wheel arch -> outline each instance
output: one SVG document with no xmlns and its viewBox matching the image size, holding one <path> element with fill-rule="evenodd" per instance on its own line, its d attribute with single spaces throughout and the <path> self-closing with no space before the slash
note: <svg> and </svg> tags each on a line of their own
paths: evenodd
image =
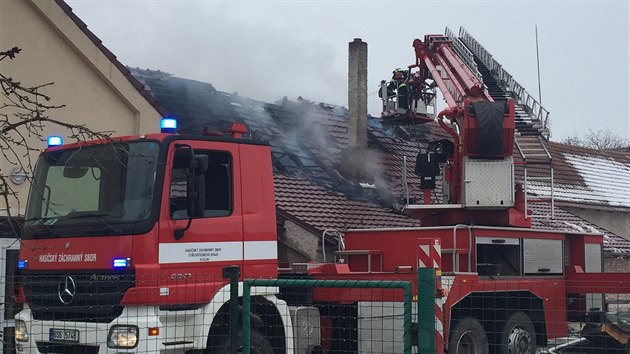
<svg viewBox="0 0 630 354">
<path fill-rule="evenodd" d="M 536 331 L 536 341 L 537 345 L 545 345 L 547 341 L 547 330 L 545 320 L 545 315 L 544 300 L 530 291 L 505 291 L 501 292 L 473 292 L 462 298 L 446 312 L 451 314 L 448 323 L 449 328 L 445 328 L 445 336 L 449 336 L 454 324 L 459 320 L 468 317 L 473 317 L 479 319 L 482 323 L 491 341 L 493 337 L 500 331 L 502 321 L 506 321 L 512 313 L 519 312 L 523 312 L 529 317 L 533 324 Z"/>
<path fill-rule="evenodd" d="M 286 315 L 281 315 L 281 311 L 286 307 L 282 301 L 276 299 L 275 296 L 267 296 L 257 295 L 250 298 L 250 319 L 251 329 L 259 331 L 268 339 L 276 354 L 283 354 L 287 352 L 287 338 L 292 338 L 291 333 L 285 333 L 285 328 L 291 328 L 283 320 L 283 318 L 288 318 L 288 309 Z M 213 318 L 212 322 L 208 329 L 206 347 L 209 348 L 215 348 L 221 345 L 229 335 L 230 305 L 229 299 L 227 302 L 223 303 Z M 239 300 L 238 312 L 239 310 L 238 327 L 242 328 L 244 314 L 241 297 Z"/>
</svg>

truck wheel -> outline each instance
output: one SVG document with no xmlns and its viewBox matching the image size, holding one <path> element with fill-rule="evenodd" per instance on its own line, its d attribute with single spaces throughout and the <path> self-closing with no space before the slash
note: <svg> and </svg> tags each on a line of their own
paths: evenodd
<svg viewBox="0 0 630 354">
<path fill-rule="evenodd" d="M 488 338 L 484 328 L 478 320 L 474 318 L 466 318 L 457 322 L 457 323 L 451 332 L 449 337 L 448 354 L 488 354 L 489 352 Z"/>
<path fill-rule="evenodd" d="M 505 323 L 503 329 L 499 332 L 501 336 L 498 351 L 501 354 L 534 354 L 536 351 L 536 335 L 534 326 L 528 316 L 522 312 L 514 312 Z"/>
<path fill-rule="evenodd" d="M 274 349 L 265 336 L 258 331 L 252 329 L 250 332 L 250 354 L 274 354 Z M 230 354 L 229 345 L 229 338 L 228 336 L 221 346 L 215 351 L 208 351 L 209 354 Z M 243 353 L 243 339 L 242 332 L 239 332 L 238 339 L 238 348 L 237 353 Z"/>
</svg>

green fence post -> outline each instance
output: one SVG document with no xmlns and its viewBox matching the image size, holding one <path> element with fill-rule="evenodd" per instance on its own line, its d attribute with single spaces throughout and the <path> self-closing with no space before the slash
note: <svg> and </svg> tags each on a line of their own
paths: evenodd
<svg viewBox="0 0 630 354">
<path fill-rule="evenodd" d="M 250 325 L 250 315 L 251 307 L 250 303 L 251 281 L 243 281 L 243 300 L 242 304 L 243 308 L 243 327 L 242 332 L 243 336 L 243 354 L 250 354 Z"/>
<path fill-rule="evenodd" d="M 436 326 L 435 317 L 435 268 L 418 268 L 418 297 L 417 301 L 418 305 L 418 353 L 423 354 L 436 354 L 435 335 Z"/>
<path fill-rule="evenodd" d="M 412 319 L 412 295 L 411 284 L 407 283 L 403 285 L 404 295 L 404 326 L 403 324 L 404 332 L 403 342 L 404 346 L 404 354 L 411 354 L 412 345 L 411 341 Z"/>
<path fill-rule="evenodd" d="M 236 354 L 238 351 L 238 319 L 239 315 L 238 310 L 239 299 L 238 292 L 238 282 L 240 274 L 240 266 L 229 266 L 223 268 L 223 273 L 222 271 L 223 278 L 229 278 L 230 282 L 230 302 L 229 311 L 230 315 L 229 322 L 229 334 L 230 354 Z"/>
</svg>

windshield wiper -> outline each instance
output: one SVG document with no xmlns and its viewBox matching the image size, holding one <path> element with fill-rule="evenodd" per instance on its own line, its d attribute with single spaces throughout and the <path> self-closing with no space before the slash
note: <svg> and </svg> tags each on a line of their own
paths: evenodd
<svg viewBox="0 0 630 354">
<path fill-rule="evenodd" d="M 119 229 L 107 222 L 107 221 L 104 216 L 109 216 L 110 214 L 102 214 L 93 213 L 90 217 L 94 217 L 99 218 L 97 219 L 101 221 L 101 224 L 104 228 L 97 229 L 89 233 L 93 234 L 100 233 L 104 229 L 109 232 L 115 234 L 123 234 L 122 230 Z M 89 216 L 79 216 L 82 217 L 87 217 Z"/>
<path fill-rule="evenodd" d="M 56 237 L 61 236 L 61 232 L 48 228 L 49 229 L 42 230 L 39 232 L 33 233 L 33 237 L 35 238 L 44 237 Z"/>
<path fill-rule="evenodd" d="M 108 223 L 105 217 L 112 215 L 110 213 L 96 212 L 75 212 L 75 214 L 71 215 L 72 213 L 66 215 L 66 218 L 71 219 L 95 218 L 100 221 L 100 225 L 104 226 L 105 230 L 115 234 L 122 234 L 122 231 L 114 226 Z M 100 228 L 87 233 L 94 234 L 102 232 L 103 228 Z"/>
<path fill-rule="evenodd" d="M 102 223 L 103 227 L 94 229 L 88 232 L 88 234 L 95 235 L 103 235 L 104 232 L 109 231 L 109 234 L 119 235 L 123 233 L 122 230 L 119 229 L 110 224 Z"/>
<path fill-rule="evenodd" d="M 54 216 L 52 217 L 30 218 L 24 220 L 26 226 L 34 227 L 45 226 L 50 226 L 54 224 L 60 217 L 58 216 Z"/>
<path fill-rule="evenodd" d="M 96 217 L 100 219 L 111 215 L 110 213 L 96 212 L 72 212 L 63 217 L 65 219 L 76 219 L 85 218 Z"/>
</svg>

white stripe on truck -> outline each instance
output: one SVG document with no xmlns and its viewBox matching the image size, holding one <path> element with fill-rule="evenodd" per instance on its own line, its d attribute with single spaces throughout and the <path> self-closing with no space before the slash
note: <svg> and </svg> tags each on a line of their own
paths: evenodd
<svg viewBox="0 0 630 354">
<path fill-rule="evenodd" d="M 179 243 L 159 243 L 159 264 L 198 262 L 233 261 L 250 260 L 277 259 L 277 241 L 247 241 L 243 242 L 201 242 Z"/>
</svg>

